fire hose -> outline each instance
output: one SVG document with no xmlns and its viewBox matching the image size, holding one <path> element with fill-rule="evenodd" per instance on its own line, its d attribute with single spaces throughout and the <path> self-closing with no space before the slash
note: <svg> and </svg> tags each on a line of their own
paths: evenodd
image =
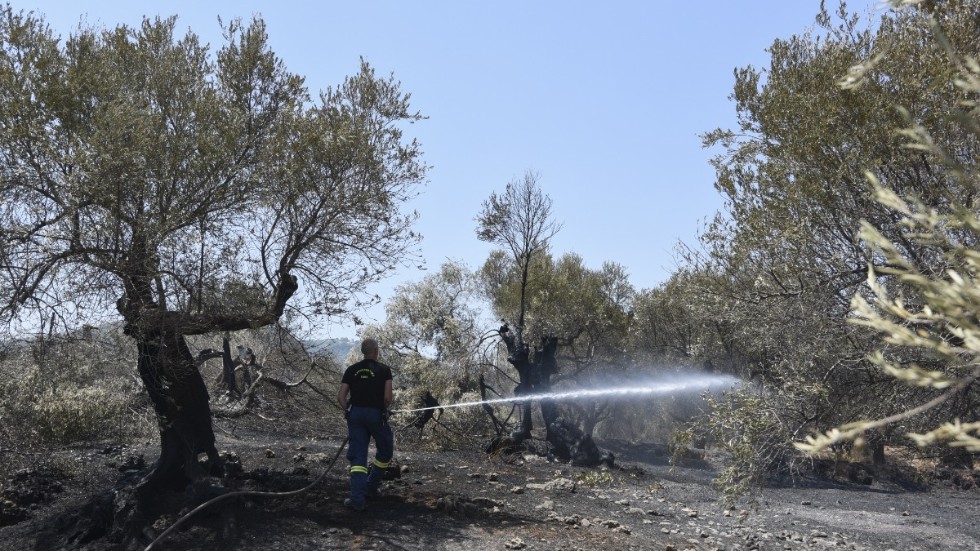
<svg viewBox="0 0 980 551">
<path fill-rule="evenodd" d="M 203 503 L 184 515 L 153 540 L 143 551 L 152 551 L 158 543 L 162 542 L 169 534 L 175 530 L 191 517 L 200 511 L 222 500 L 233 497 L 251 496 L 264 497 L 291 497 L 307 491 L 322 481 L 330 471 L 349 442 L 349 436 L 341 444 L 332 460 L 321 475 L 308 485 L 299 489 L 285 492 L 267 492 L 250 490 L 230 492 L 216 497 Z"/>
</svg>

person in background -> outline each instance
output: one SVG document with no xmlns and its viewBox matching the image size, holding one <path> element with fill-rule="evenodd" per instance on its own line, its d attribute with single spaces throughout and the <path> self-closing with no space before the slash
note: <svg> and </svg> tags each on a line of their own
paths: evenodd
<svg viewBox="0 0 980 551">
<path fill-rule="evenodd" d="M 376 339 L 367 338 L 362 341 L 361 348 L 364 359 L 348 367 L 344 372 L 337 398 L 347 420 L 350 441 L 347 456 L 350 463 L 350 497 L 344 500 L 344 505 L 358 511 L 364 509 L 366 498 L 380 496 L 379 487 L 394 452 L 393 434 L 388 423 L 388 409 L 392 401 L 392 373 L 390 367 L 379 361 L 380 349 Z M 376 445 L 376 455 L 370 470 L 366 465 L 371 437 Z"/>
</svg>

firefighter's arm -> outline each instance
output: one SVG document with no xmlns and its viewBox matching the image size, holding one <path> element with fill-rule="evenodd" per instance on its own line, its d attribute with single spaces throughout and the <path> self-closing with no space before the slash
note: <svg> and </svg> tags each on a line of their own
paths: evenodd
<svg viewBox="0 0 980 551">
<path fill-rule="evenodd" d="M 348 400 L 350 388 L 348 384 L 342 383 L 338 392 L 337 396 L 337 400 L 342 410 L 346 412 L 348 408 Z"/>
<path fill-rule="evenodd" d="M 384 399 L 385 409 L 390 408 L 393 398 L 392 379 L 385 380 Z"/>
</svg>

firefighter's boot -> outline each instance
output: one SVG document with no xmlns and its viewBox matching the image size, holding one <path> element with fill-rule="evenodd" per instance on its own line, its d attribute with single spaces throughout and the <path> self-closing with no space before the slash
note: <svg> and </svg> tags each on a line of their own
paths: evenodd
<svg viewBox="0 0 980 551">
<path fill-rule="evenodd" d="M 382 493 L 379 488 L 390 462 L 382 462 L 376 459 L 375 459 L 368 474 L 366 484 L 366 492 L 365 494 L 368 499 L 381 497 Z"/>
<path fill-rule="evenodd" d="M 367 490 L 368 476 L 366 467 L 360 466 L 352 466 L 350 473 L 350 485 L 351 495 L 349 499 L 345 500 L 345 505 L 356 510 L 364 509 Z"/>
</svg>

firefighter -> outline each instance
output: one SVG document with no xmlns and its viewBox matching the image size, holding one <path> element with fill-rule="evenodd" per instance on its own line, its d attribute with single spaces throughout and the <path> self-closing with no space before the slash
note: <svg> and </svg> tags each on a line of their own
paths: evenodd
<svg viewBox="0 0 980 551">
<path fill-rule="evenodd" d="M 362 341 L 361 348 L 364 359 L 348 367 L 343 376 L 337 398 L 347 420 L 350 441 L 347 456 L 350 463 L 350 497 L 344 500 L 344 505 L 358 511 L 364 510 L 366 498 L 380 496 L 379 487 L 394 452 L 393 434 L 388 423 L 388 409 L 392 401 L 392 373 L 390 367 L 379 361 L 380 351 L 378 341 L 368 338 Z M 367 463 L 368 452 L 371 437 L 375 441 L 376 455 L 369 471 Z"/>
</svg>

